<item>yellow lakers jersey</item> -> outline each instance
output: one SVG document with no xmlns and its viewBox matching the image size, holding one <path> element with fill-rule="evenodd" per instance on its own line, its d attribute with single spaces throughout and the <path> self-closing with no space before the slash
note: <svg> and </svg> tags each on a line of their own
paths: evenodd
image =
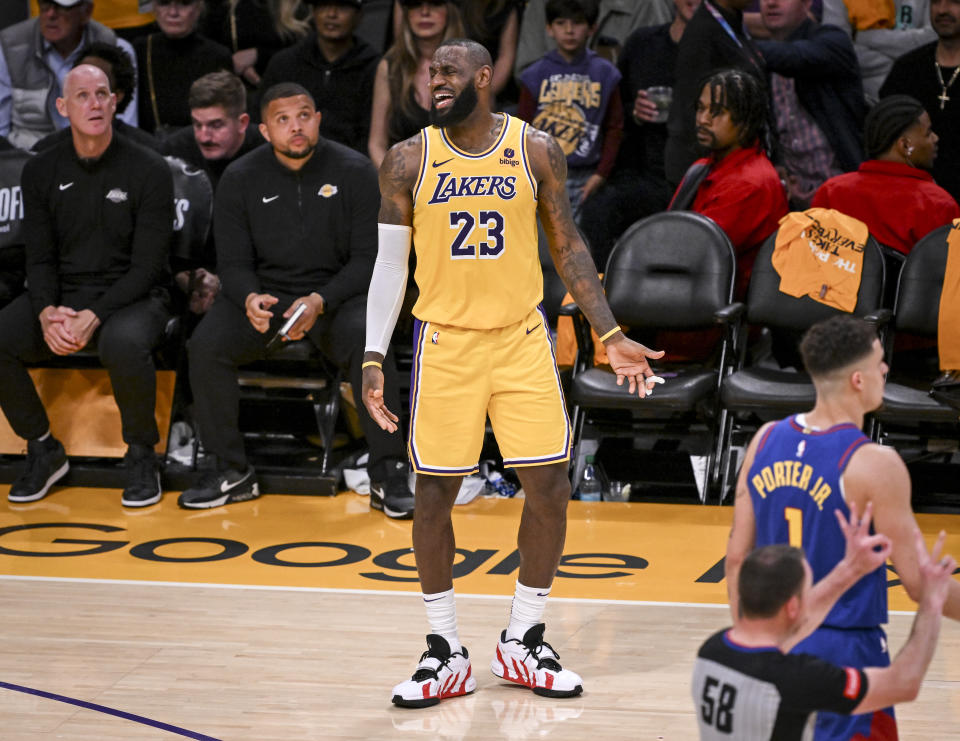
<svg viewBox="0 0 960 741">
<path fill-rule="evenodd" d="M 414 194 L 413 239 L 417 260 L 415 279 L 421 293 L 412 311 L 418 319 L 438 324 L 475 329 L 495 329 L 523 320 L 542 300 L 542 276 L 539 259 L 536 214 L 536 186 L 525 148 L 526 122 L 508 115 L 497 141 L 485 152 L 472 154 L 459 149 L 441 128 L 431 127 L 421 130 L 422 156 Z"/>
</svg>

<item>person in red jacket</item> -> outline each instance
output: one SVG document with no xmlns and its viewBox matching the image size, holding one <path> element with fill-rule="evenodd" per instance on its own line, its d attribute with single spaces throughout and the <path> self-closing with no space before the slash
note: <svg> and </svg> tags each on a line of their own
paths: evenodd
<svg viewBox="0 0 960 741">
<path fill-rule="evenodd" d="M 703 81 L 696 109 L 696 133 L 698 143 L 710 151 L 706 157 L 696 160 L 686 173 L 673 198 L 668 210 L 691 210 L 709 217 L 721 227 L 732 242 L 737 258 L 736 299 L 744 299 L 755 257 L 761 245 L 778 227 L 780 219 L 788 212 L 788 202 L 779 176 L 762 145 L 767 138 L 768 105 L 766 91 L 758 79 L 742 70 L 728 69 L 713 73 Z"/>
<path fill-rule="evenodd" d="M 935 183 L 930 172 L 937 154 L 937 134 L 933 132 L 929 115 L 919 101 L 907 95 L 894 95 L 883 99 L 870 111 L 865 122 L 865 148 L 867 159 L 856 172 L 842 174 L 827 180 L 814 195 L 812 206 L 831 208 L 863 221 L 878 242 L 903 254 L 909 253 L 915 243 L 931 231 L 960 217 L 960 207 L 948 192 Z"/>
</svg>

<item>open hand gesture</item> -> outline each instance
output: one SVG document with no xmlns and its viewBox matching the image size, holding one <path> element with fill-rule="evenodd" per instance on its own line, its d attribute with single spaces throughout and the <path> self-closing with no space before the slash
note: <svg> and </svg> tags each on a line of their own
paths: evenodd
<svg viewBox="0 0 960 741">
<path fill-rule="evenodd" d="M 664 383 L 663 379 L 655 375 L 649 364 L 648 359 L 658 359 L 664 357 L 664 351 L 654 351 L 624 336 L 611 341 L 604 346 L 611 366 L 617 377 L 617 385 L 623 385 L 624 380 L 628 381 L 630 394 L 637 393 L 641 399 L 651 393 L 655 383 Z"/>
</svg>

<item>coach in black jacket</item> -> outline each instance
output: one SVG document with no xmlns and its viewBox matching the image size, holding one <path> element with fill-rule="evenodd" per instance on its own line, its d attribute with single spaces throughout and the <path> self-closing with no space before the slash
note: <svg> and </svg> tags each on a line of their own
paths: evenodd
<svg viewBox="0 0 960 741">
<path fill-rule="evenodd" d="M 156 379 L 151 350 L 161 340 L 168 317 L 167 254 L 173 223 L 173 192 L 170 172 L 163 158 L 113 131 L 111 124 L 116 104 L 105 73 L 92 65 L 80 65 L 67 74 L 57 108 L 70 122 L 71 136 L 32 158 L 24 167 L 22 177 L 25 211 L 23 230 L 28 290 L 0 312 L 0 405 L 15 432 L 28 441 L 26 471 L 12 486 L 7 498 L 15 502 L 30 502 L 45 497 L 51 485 L 67 472 L 68 464 L 62 445 L 51 435 L 49 419 L 24 364 L 73 353 L 94 345 L 109 374 L 122 421 L 122 436 L 127 445 L 128 480 L 121 499 L 126 507 L 151 505 L 162 498 L 154 446 L 160 440 L 155 415 Z"/>
<path fill-rule="evenodd" d="M 301 303 L 307 309 L 288 334 L 293 341 L 305 336 L 349 374 L 370 452 L 371 503 L 395 518 L 412 516 L 413 500 L 406 482 L 407 466 L 402 437 L 384 432 L 366 413 L 360 398 L 362 357 L 364 352 L 366 294 L 376 257 L 379 192 L 376 172 L 367 157 L 318 136 L 320 116 L 309 93 L 297 83 L 282 83 L 267 90 L 261 102 L 261 132 L 269 142 L 232 163 L 222 176 L 215 196 L 214 225 L 218 268 L 223 287 L 220 294 L 189 342 L 190 377 L 200 435 L 206 450 L 216 455 L 219 467 L 181 495 L 179 502 L 184 508 L 207 508 L 259 496 L 255 473 L 247 461 L 238 424 L 237 366 L 265 356 L 269 340 Z M 383 369 L 397 376 L 391 360 Z"/>
</svg>

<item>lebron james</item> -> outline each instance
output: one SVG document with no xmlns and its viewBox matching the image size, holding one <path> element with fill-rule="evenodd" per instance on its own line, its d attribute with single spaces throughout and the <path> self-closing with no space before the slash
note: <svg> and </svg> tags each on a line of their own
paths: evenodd
<svg viewBox="0 0 960 741">
<path fill-rule="evenodd" d="M 363 398 L 370 415 L 386 430 L 396 431 L 398 416 L 384 405 L 381 367 L 404 296 L 411 243 L 417 254 L 416 281 L 421 293 L 412 312 L 416 320 L 409 451 L 417 476 L 413 545 L 430 630 L 426 649 L 412 677 L 393 688 L 392 701 L 402 707 L 425 707 L 476 689 L 468 651 L 459 641 L 452 580 L 455 540 L 450 514 L 463 476 L 476 471 L 488 414 L 506 466 L 515 466 L 526 496 L 517 539 L 521 562 L 509 623 L 496 642 L 491 668 L 494 675 L 548 697 L 570 697 L 583 691 L 581 676 L 561 666 L 558 655 L 544 639 L 543 611 L 563 548 L 570 486 L 567 474 L 571 437 L 548 324 L 542 309 L 542 279 L 537 244 L 537 216 L 542 221 L 559 274 L 603 343 L 619 382 L 643 398 L 657 381 L 647 361 L 663 356 L 628 339 L 619 328 L 604 297 L 594 263 L 574 225 L 565 189 L 566 159 L 555 139 L 516 118 L 491 111 L 492 62 L 485 48 L 469 40 L 448 40 L 437 49 L 430 66 L 431 126 L 391 148 L 380 168 L 381 201 L 378 256 L 368 296 L 366 352 L 364 359 Z"/>
</svg>

